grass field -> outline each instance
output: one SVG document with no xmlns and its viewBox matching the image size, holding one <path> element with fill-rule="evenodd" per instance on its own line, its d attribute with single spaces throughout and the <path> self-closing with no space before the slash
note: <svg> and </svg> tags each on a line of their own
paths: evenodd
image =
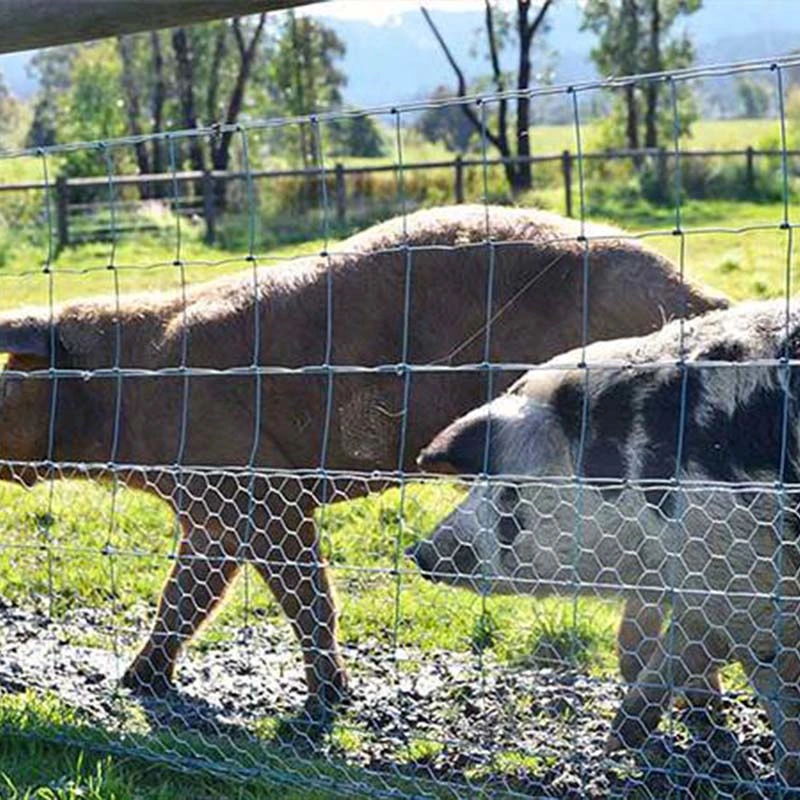
<svg viewBox="0 0 800 800">
<path fill-rule="evenodd" d="M 342 639 L 349 643 L 373 643 L 388 650 L 396 646 L 472 653 L 488 651 L 504 665 L 547 664 L 554 659 L 571 661 L 591 673 L 614 672 L 613 640 L 618 604 L 602 601 L 522 601 L 506 598 L 481 598 L 459 591 L 433 587 L 409 572 L 391 573 L 403 548 L 424 534 L 459 496 L 459 489 L 445 484 L 419 485 L 328 508 L 320 519 L 342 602 Z M 152 612 L 174 542 L 171 518 L 162 503 L 142 493 L 122 490 L 113 502 L 109 487 L 67 482 L 28 491 L 0 483 L 0 596 L 15 603 L 39 605 L 59 616 L 76 604 L 101 609 L 111 626 L 142 627 Z M 691 200 L 682 207 L 682 227 L 690 232 L 684 237 L 673 236 L 674 210 L 641 203 L 605 207 L 603 217 L 636 232 L 649 233 L 648 242 L 685 267 L 686 274 L 737 298 L 780 296 L 795 267 L 786 231 L 778 229 L 784 213 L 783 205 Z M 189 778 L 132 758 L 87 755 L 74 747 L 30 741 L 18 736 L 0 736 L 0 798 L 193 798 L 323 798 L 324 793 L 231 783 L 217 778 Z M 85 245 L 64 250 L 53 264 L 52 275 L 43 275 L 39 267 L 45 254 L 31 247 L 13 252 L 0 272 L 0 309 L 47 301 L 51 287 L 56 303 L 85 294 L 112 293 L 116 274 L 122 292 L 179 286 L 181 271 L 174 266 L 175 242 L 168 236 L 120 242 L 115 253 L 116 273 L 105 269 L 109 256 L 108 245 Z M 254 580 L 242 581 L 221 615 L 196 646 L 219 644 L 247 619 L 280 620 L 280 615 L 266 591 Z M 70 710 L 38 698 L 0 697 L 0 724 L 31 734 L 71 727 Z M 189 226 L 184 229 L 181 256 L 190 282 L 248 267 L 241 251 L 205 248 L 200 239 L 200 231 Z M 259 253 L 263 262 L 320 250 L 321 239 Z M 120 552 L 138 551 L 134 560 L 100 554 L 107 542 Z M 536 200 L 559 210 L 560 194 L 543 192 Z M 83 643 L 108 646 L 108 639 L 88 630 Z M 725 124 L 729 134 L 753 135 L 752 131 Z M 553 141 L 564 129 L 552 130 Z"/>
</svg>

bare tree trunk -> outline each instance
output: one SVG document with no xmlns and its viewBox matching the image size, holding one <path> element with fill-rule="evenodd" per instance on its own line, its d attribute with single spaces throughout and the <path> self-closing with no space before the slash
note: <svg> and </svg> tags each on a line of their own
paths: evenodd
<svg viewBox="0 0 800 800">
<path fill-rule="evenodd" d="M 261 14 L 258 23 L 249 43 L 245 42 L 240 20 L 236 18 L 231 22 L 240 58 L 239 67 L 232 91 L 228 101 L 225 120 L 227 127 L 235 124 L 241 112 L 244 100 L 246 88 L 266 21 L 266 14 Z M 220 137 L 218 144 L 214 147 L 212 155 L 212 163 L 215 170 L 223 171 L 228 169 L 230 158 L 230 149 L 233 137 L 233 131 L 226 129 Z M 217 200 L 218 208 L 224 208 L 225 202 L 225 182 L 219 182 Z"/>
<path fill-rule="evenodd" d="M 635 150 L 639 148 L 638 111 L 638 103 L 636 95 L 636 87 L 633 85 L 626 85 L 625 90 L 626 122 L 626 131 L 627 145 L 629 149 Z"/>
<path fill-rule="evenodd" d="M 530 98 L 528 94 L 531 77 L 531 49 L 536 34 L 543 23 L 553 0 L 545 0 L 533 21 L 528 25 L 528 15 L 530 8 L 529 0 L 518 0 L 518 31 L 520 47 L 517 88 L 519 92 L 517 103 L 517 152 L 520 159 L 517 172 L 517 190 L 531 189 L 532 183 L 532 170 L 530 160 L 531 151 L 530 144 Z"/>
<path fill-rule="evenodd" d="M 510 158 L 511 154 L 507 142 L 503 142 L 499 135 L 494 133 L 478 114 L 470 104 L 465 103 L 460 105 L 463 113 L 483 138 L 499 151 L 502 158 Z M 427 10 L 422 6 L 421 11 L 456 76 L 458 86 L 457 95 L 462 98 L 467 96 L 467 83 L 464 75 L 454 58 L 450 50 Z"/>
<path fill-rule="evenodd" d="M 623 0 L 621 10 L 622 17 L 621 21 L 625 31 L 623 38 L 624 46 L 626 53 L 625 64 L 625 71 L 629 74 L 636 72 L 637 60 L 638 34 L 638 9 L 636 0 Z M 639 122 L 637 88 L 634 84 L 629 84 L 624 87 L 624 98 L 626 113 L 626 138 L 628 148 L 634 150 L 639 149 Z M 641 158 L 637 156 L 632 160 L 637 170 L 641 165 Z"/>
<path fill-rule="evenodd" d="M 163 132 L 163 112 L 167 91 L 164 73 L 164 63 L 160 32 L 152 31 L 150 36 L 154 77 L 153 89 L 151 101 L 152 133 L 159 133 Z M 157 136 L 152 142 L 152 166 L 154 173 L 164 173 L 163 141 Z"/>
<path fill-rule="evenodd" d="M 172 35 L 172 44 L 176 62 L 176 80 L 182 115 L 183 126 L 187 129 L 196 129 L 198 126 L 195 102 L 193 64 L 186 28 L 175 28 Z M 194 170 L 202 172 L 205 166 L 202 148 L 198 137 L 193 136 L 189 138 L 189 149 L 191 165 Z"/>
<path fill-rule="evenodd" d="M 218 103 L 220 76 L 221 67 L 227 52 L 227 42 L 228 30 L 227 23 L 218 24 L 213 53 L 206 98 L 206 117 L 209 122 L 217 121 L 218 115 Z"/>
<path fill-rule="evenodd" d="M 527 93 L 530 84 L 531 66 L 530 50 L 533 36 L 533 31 L 529 28 L 528 21 L 529 3 L 525 0 L 518 0 L 517 4 L 519 47 L 519 59 L 517 83 L 517 88 L 520 93 L 517 99 L 517 115 L 516 124 L 517 154 L 521 160 L 517 163 L 515 191 L 519 192 L 531 188 L 532 182 L 532 172 L 530 162 L 530 140 L 529 136 L 530 118 L 530 100 Z"/>
<path fill-rule="evenodd" d="M 531 0 L 517 0 L 517 21 L 519 37 L 519 62 L 517 80 L 518 97 L 516 126 L 517 158 L 513 156 L 509 142 L 507 127 L 507 98 L 499 98 L 498 103 L 498 125 L 496 133 L 489 128 L 470 105 L 465 103 L 460 106 L 463 112 L 482 137 L 497 149 L 504 161 L 505 174 L 513 194 L 532 186 L 532 173 L 529 160 L 530 154 L 529 128 L 530 124 L 530 99 L 527 95 L 531 77 L 531 64 L 530 51 L 535 35 L 541 26 L 553 0 L 545 0 L 532 23 L 528 22 Z M 500 63 L 491 0 L 485 0 L 485 21 L 495 86 L 500 95 L 505 91 L 505 81 Z M 465 97 L 467 93 L 467 84 L 463 73 L 427 10 L 421 7 L 422 13 L 456 76 L 458 83 L 458 97 Z"/>
<path fill-rule="evenodd" d="M 308 109 L 305 98 L 304 73 L 301 56 L 300 37 L 298 32 L 296 15 L 293 10 L 289 11 L 293 53 L 294 57 L 295 87 L 297 102 L 297 111 L 301 114 L 306 113 Z M 302 123 L 299 126 L 300 151 L 303 168 L 308 168 L 309 163 L 306 125 Z"/>
<path fill-rule="evenodd" d="M 659 86 L 658 81 L 651 81 L 647 84 L 645 92 L 646 100 L 645 125 L 645 147 L 652 148 L 658 148 L 658 128 L 657 121 Z M 648 71 L 656 72 L 661 69 L 660 39 L 661 33 L 661 23 L 660 0 L 650 0 L 651 10 L 650 18 L 649 57 Z"/>
<path fill-rule="evenodd" d="M 499 58 L 494 26 L 493 9 L 490 0 L 485 0 L 485 21 L 490 54 L 496 89 L 499 94 L 503 94 L 505 90 L 505 82 Z M 507 121 L 508 101 L 506 97 L 501 97 L 498 104 L 498 125 L 497 130 L 498 150 L 508 159 L 511 155 L 511 149 L 509 145 L 507 130 L 508 126 Z M 512 191 L 516 191 L 517 179 L 517 164 L 509 160 L 503 164 L 507 180 Z"/>
<path fill-rule="evenodd" d="M 122 87 L 125 95 L 129 134 L 139 138 L 143 132 L 141 124 L 141 105 L 138 85 L 134 70 L 134 42 L 131 36 L 121 36 L 116 39 L 122 64 Z M 134 145 L 134 150 L 139 174 L 150 174 L 150 160 L 145 141 L 137 141 Z M 151 196 L 150 185 L 142 182 L 139 186 L 140 197 L 145 200 Z"/>
</svg>

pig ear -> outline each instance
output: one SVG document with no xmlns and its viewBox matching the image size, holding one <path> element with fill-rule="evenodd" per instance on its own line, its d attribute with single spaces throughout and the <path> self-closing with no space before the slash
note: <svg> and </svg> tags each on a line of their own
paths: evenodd
<svg viewBox="0 0 800 800">
<path fill-rule="evenodd" d="M 463 474 L 478 474 L 492 471 L 492 451 L 499 421 L 491 418 L 486 406 L 458 420 L 438 434 L 428 446 L 422 450 L 417 460 L 418 466 L 426 471 Z"/>
<path fill-rule="evenodd" d="M 44 358 L 49 358 L 51 349 L 51 325 L 49 317 L 39 316 L 32 314 L 12 317 L 0 318 L 0 352 Z"/>
</svg>

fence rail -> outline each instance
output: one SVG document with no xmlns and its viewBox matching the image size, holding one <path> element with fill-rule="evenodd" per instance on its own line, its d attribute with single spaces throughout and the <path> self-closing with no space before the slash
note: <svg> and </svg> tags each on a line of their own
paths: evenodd
<svg viewBox="0 0 800 800">
<path fill-rule="evenodd" d="M 465 170 L 469 168 L 523 163 L 540 164 L 560 163 L 566 216 L 573 216 L 573 166 L 579 158 L 586 161 L 655 159 L 665 175 L 667 160 L 676 156 L 675 150 L 661 148 L 614 149 L 577 154 L 567 148 L 559 153 L 521 157 L 485 159 L 458 155 L 451 159 L 393 164 L 350 166 L 337 161 L 332 167 L 318 166 L 297 169 L 205 171 L 189 170 L 176 172 L 78 177 L 61 176 L 53 183 L 42 181 L 0 183 L 0 193 L 38 190 L 53 193 L 57 219 L 58 245 L 60 249 L 74 242 L 70 222 L 71 212 L 86 212 L 92 204 L 97 208 L 106 205 L 70 201 L 72 189 L 102 188 L 112 184 L 117 187 L 168 184 L 178 185 L 191 183 L 198 187 L 198 196 L 194 202 L 187 200 L 176 203 L 175 211 L 200 214 L 205 222 L 207 244 L 215 241 L 218 210 L 218 185 L 233 181 L 295 178 L 316 179 L 332 179 L 334 183 L 333 199 L 335 219 L 338 224 L 346 223 L 348 199 L 346 182 L 348 176 L 439 169 L 453 169 L 453 199 L 458 204 L 465 202 Z M 708 149 L 680 150 L 678 154 L 681 159 L 721 157 L 744 159 L 746 186 L 752 188 L 755 183 L 755 157 L 800 157 L 800 149 L 765 149 L 749 146 L 742 149 Z M 105 234 L 114 233 L 106 227 Z"/>
</svg>

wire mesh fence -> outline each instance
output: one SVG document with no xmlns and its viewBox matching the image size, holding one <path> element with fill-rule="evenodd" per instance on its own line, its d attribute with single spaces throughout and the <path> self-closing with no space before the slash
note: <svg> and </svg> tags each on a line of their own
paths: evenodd
<svg viewBox="0 0 800 800">
<path fill-rule="evenodd" d="M 0 397 L 0 725 L 5 733 L 74 743 L 194 769 L 360 796 L 666 796 L 774 796 L 796 785 L 800 743 L 797 606 L 797 317 L 792 296 L 794 168 L 784 94 L 798 59 L 781 59 L 532 90 L 531 99 L 561 97 L 572 118 L 576 218 L 491 204 L 488 142 L 481 141 L 481 202 L 447 208 L 417 209 L 404 167 L 405 118 L 431 103 L 373 109 L 394 132 L 392 220 L 338 242 L 324 127 L 348 112 L 237 124 L 239 188 L 225 199 L 232 223 L 215 250 L 180 209 L 194 188 L 177 178 L 184 148 L 227 131 L 219 126 L 160 135 L 173 178 L 159 224 L 170 241 L 169 252 L 121 225 L 123 180 L 140 137 L 3 154 L 2 167 L 36 164 L 43 184 L 21 209 L 5 208 L 11 237 L 29 237 L 24 262 L 17 257 L 0 267 L 0 352 L 7 352 Z M 780 201 L 755 208 L 726 206 L 723 222 L 686 200 L 678 103 L 680 85 L 757 72 L 772 75 L 777 99 Z M 661 192 L 673 199 L 654 224 L 630 232 L 589 221 L 589 202 L 614 176 L 583 160 L 583 109 L 600 94 L 617 94 L 630 82 L 658 82 L 674 125 Z M 302 131 L 314 144 L 316 174 L 298 216 L 309 242 L 275 249 L 252 178 L 258 154 Z M 76 158 L 103 169 L 110 243 L 58 251 L 56 177 Z M 694 266 L 719 242 L 758 249 L 769 264 L 740 291 L 780 298 L 737 308 L 692 280 Z M 446 101 L 472 102 L 486 121 L 499 96 Z"/>
</svg>

